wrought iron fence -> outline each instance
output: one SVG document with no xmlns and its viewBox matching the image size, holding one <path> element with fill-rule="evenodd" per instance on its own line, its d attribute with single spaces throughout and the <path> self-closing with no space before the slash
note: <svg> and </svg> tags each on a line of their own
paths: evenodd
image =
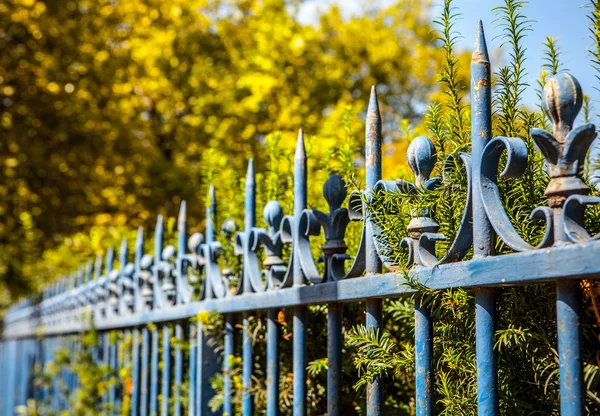
<svg viewBox="0 0 600 416">
<path fill-rule="evenodd" d="M 343 179 L 333 174 L 322 189 L 330 211 L 307 210 L 307 162 L 302 131 L 298 138 L 294 162 L 294 213 L 285 217 L 277 200 L 266 204 L 263 213 L 268 229 L 256 228 L 256 189 L 253 162 L 249 162 L 246 180 L 244 230 L 236 234 L 236 252 L 243 260 L 237 288 L 229 287 L 232 275 L 221 268 L 217 258 L 222 248 L 215 238 L 215 189 L 211 187 L 205 234 L 188 236 L 185 201 L 179 214 L 177 247 L 163 245 L 163 219 L 157 218 L 153 255 L 145 251 L 143 230 L 139 229 L 132 263 L 124 241 L 119 254 L 120 269 L 113 269 L 113 249 L 97 260 L 93 279 L 91 264 L 71 279 L 62 279 L 51 285 L 40 298 L 22 301 L 6 314 L 0 350 L 0 413 L 10 415 L 30 398 L 50 400 L 54 409 L 67 409 L 68 403 L 60 393 L 59 383 L 71 390 L 81 382 L 75 374 L 65 371 L 56 373 L 50 386 L 36 388 L 31 384 L 35 366 L 50 361 L 62 343 L 74 352 L 81 348 L 80 334 L 91 324 L 83 318 L 89 312 L 100 338 L 92 357 L 114 369 L 124 359 L 131 368 L 131 415 L 212 414 L 207 404 L 211 396 L 210 377 L 222 369 L 224 381 L 223 414 L 233 415 L 231 373 L 236 315 L 242 314 L 242 415 L 252 415 L 253 348 L 249 333 L 250 319 L 258 310 L 268 310 L 266 358 L 266 414 L 278 415 L 280 364 L 279 344 L 281 335 L 276 313 L 283 308 L 293 307 L 293 415 L 304 415 L 307 411 L 307 305 L 327 304 L 327 414 L 340 415 L 342 348 L 342 311 L 344 302 L 366 300 L 366 327 L 376 330 L 382 326 L 382 299 L 415 293 L 382 249 L 388 237 L 370 217 L 369 202 L 375 192 L 429 192 L 444 179 L 430 178 L 435 160 L 435 150 L 429 138 L 419 137 L 409 146 L 407 159 L 415 175 L 415 183 L 381 180 L 381 122 L 376 93 L 373 87 L 366 119 L 366 190 L 348 197 Z M 414 280 L 432 289 L 473 288 L 476 300 L 476 351 L 479 415 L 498 415 L 498 373 L 494 349 L 495 309 L 495 287 L 556 282 L 561 415 L 584 415 L 584 393 L 580 325 L 580 280 L 600 277 L 598 236 L 590 236 L 583 226 L 584 207 L 599 203 L 579 176 L 586 153 L 596 136 L 595 125 L 572 126 L 582 105 L 582 90 L 574 77 L 564 72 L 549 79 L 543 93 L 543 108 L 554 124 L 553 134 L 536 128 L 530 133 L 544 156 L 550 180 L 546 192 L 550 206 L 536 208 L 531 215 L 546 222 L 546 233 L 537 248 L 530 245 L 516 232 L 503 206 L 497 177 L 517 177 L 525 171 L 528 157 L 526 144 L 519 138 L 491 137 L 492 125 L 490 62 L 480 23 L 471 64 L 472 153 L 459 155 L 468 175 L 468 189 L 462 223 L 445 256 L 436 257 L 436 242 L 445 238 L 428 210 L 414 211 L 403 244 L 409 250 L 410 272 Z M 430 310 L 415 297 L 416 415 L 431 415 L 434 411 L 433 325 Z M 206 310 L 224 315 L 225 326 L 223 360 L 214 353 L 200 322 L 191 319 Z M 381 379 L 374 377 L 367 386 L 367 415 L 381 415 L 383 395 Z M 349 268 L 345 232 L 350 221 L 363 221 L 360 246 Z M 322 231 L 326 240 L 322 247 L 324 272 L 319 272 L 311 251 L 311 239 Z M 130 334 L 129 354 L 108 338 L 111 330 Z M 103 400 L 119 409 L 123 397 L 113 386 Z M 494 256 L 494 242 L 497 237 L 514 250 L 512 254 Z M 188 408 L 184 409 L 178 398 L 181 386 L 187 386 Z M 170 342 L 174 339 L 191 341 L 188 355 L 178 342 Z M 284 261 L 284 246 L 290 245 L 289 262 Z M 201 291 L 191 280 L 202 276 Z M 472 248 L 473 259 L 462 260 Z M 234 232 L 230 223 L 223 229 Z"/>
</svg>

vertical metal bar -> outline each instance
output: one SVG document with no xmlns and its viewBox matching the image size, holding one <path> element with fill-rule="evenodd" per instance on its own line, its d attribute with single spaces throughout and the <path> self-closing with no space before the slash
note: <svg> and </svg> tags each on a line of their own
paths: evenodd
<svg viewBox="0 0 600 416">
<path fill-rule="evenodd" d="M 142 334 L 141 355 L 141 372 L 138 381 L 140 385 L 139 389 L 140 391 L 139 416 L 148 416 L 148 410 L 149 376 L 149 371 L 150 359 L 149 354 L 150 334 L 148 329 L 145 325 L 141 330 Z M 137 413 L 132 412 L 132 416 L 137 416 Z"/>
<path fill-rule="evenodd" d="M 6 374 L 6 362 L 5 357 L 6 347 L 5 349 L 6 342 L 1 340 L 0 341 L 0 415 L 4 414 L 5 405 L 4 407 L 6 384 L 4 379 L 4 375 Z"/>
<path fill-rule="evenodd" d="M 141 260 L 143 256 L 144 246 L 143 232 L 143 228 L 139 226 L 136 236 L 135 246 L 134 261 L 135 269 L 133 281 L 134 293 L 134 306 L 133 308 L 135 314 L 144 310 L 144 300 L 142 299 L 140 285 Z"/>
<path fill-rule="evenodd" d="M 140 391 L 142 380 L 140 380 L 140 332 L 139 328 L 134 328 L 132 332 L 133 339 L 132 340 L 132 379 L 131 402 L 131 415 L 138 415 L 139 411 Z"/>
<path fill-rule="evenodd" d="M 162 416 L 169 416 L 169 408 L 171 381 L 171 346 L 170 341 L 171 333 L 171 329 L 167 323 L 163 327 L 163 332 L 162 347 L 163 351 L 162 360 L 162 389 L 161 393 L 162 397 Z"/>
<path fill-rule="evenodd" d="M 280 328 L 277 317 L 278 313 L 278 309 L 268 309 L 267 326 L 267 407 L 267 416 L 279 416 L 279 350 Z"/>
<path fill-rule="evenodd" d="M 307 333 L 306 322 L 306 318 L 307 310 L 306 306 L 294 306 L 293 320 L 293 416 L 305 416 L 307 412 L 306 403 L 307 392 L 306 387 L 306 369 L 307 365 L 306 338 Z M 303 131 L 299 130 L 298 138 L 294 160 L 294 220 L 298 222 L 303 211 L 307 205 L 307 167 L 306 154 Z M 305 284 L 305 277 L 301 267 L 298 251 L 294 249 L 293 256 L 293 282 L 294 286 L 300 286 Z M 293 247 L 297 247 L 297 232 L 294 232 L 294 238 Z"/>
<path fill-rule="evenodd" d="M 242 416 L 251 416 L 253 412 L 253 398 L 251 394 L 251 386 L 253 367 L 253 352 L 250 321 L 252 314 L 248 311 L 243 312 L 242 356 Z M 256 224 L 256 215 L 255 176 L 253 159 L 249 159 L 245 187 L 245 206 L 244 231 L 247 235 Z M 243 273 L 245 274 L 243 282 L 244 286 L 244 293 L 251 293 L 251 285 L 249 272 L 245 267 Z"/>
<path fill-rule="evenodd" d="M 252 416 L 253 400 L 251 393 L 251 382 L 253 365 L 252 344 L 251 330 L 250 323 L 251 313 L 246 310 L 243 314 L 242 354 L 242 416 Z"/>
<path fill-rule="evenodd" d="M 159 339 L 160 335 L 157 329 L 153 329 L 151 333 L 152 337 L 151 342 L 151 364 L 150 369 L 151 373 L 150 380 L 150 415 L 153 416 L 158 415 L 158 385 L 159 379 L 158 375 L 159 355 Z"/>
<path fill-rule="evenodd" d="M 22 375 L 24 371 L 24 361 L 22 355 L 23 350 L 22 343 L 22 339 L 15 339 L 16 347 L 16 373 L 14 378 L 10 382 L 15 385 L 15 406 L 21 405 L 22 385 Z M 53 386 L 55 386 L 56 382 L 53 378 Z"/>
<path fill-rule="evenodd" d="M 340 416 L 341 402 L 342 354 L 342 305 L 336 302 L 328 303 L 328 332 L 327 336 L 328 340 L 328 355 L 327 390 L 328 416 Z"/>
<path fill-rule="evenodd" d="M 210 384 L 210 378 L 222 368 L 224 380 L 224 399 L 223 410 L 228 409 L 231 416 L 231 371 L 229 356 L 233 357 L 234 349 L 233 327 L 236 315 L 228 314 L 224 316 L 226 331 L 224 338 L 224 358 L 222 363 L 207 344 L 208 334 L 204 332 L 202 323 L 198 322 L 196 330 L 197 363 L 196 366 L 196 413 L 202 415 L 209 415 L 213 414 L 208 405 L 210 399 L 213 391 Z M 206 207 L 206 246 L 209 247 L 214 243 L 214 225 L 216 221 L 216 202 L 214 185 L 210 183 L 209 190 L 209 202 Z M 208 269 L 204 279 L 211 279 Z M 209 299 L 213 295 L 210 289 L 206 295 Z M 227 329 L 227 322 L 230 322 L 230 330 Z"/>
<path fill-rule="evenodd" d="M 183 383 L 183 352 L 181 347 L 184 337 L 183 327 L 181 322 L 177 322 L 175 325 L 175 336 L 176 340 L 175 353 L 175 358 L 174 362 L 175 366 L 174 373 L 174 407 L 173 416 L 180 416 L 182 408 L 181 403 L 180 390 Z"/>
<path fill-rule="evenodd" d="M 176 261 L 176 290 L 175 303 L 178 304 L 184 301 L 182 297 L 183 293 L 182 287 L 180 287 L 185 274 L 183 257 L 184 258 L 186 250 L 187 230 L 187 222 L 186 201 L 182 201 L 181 203 L 177 226 L 178 230 L 177 258 Z M 184 337 L 183 322 L 175 322 L 175 331 L 176 345 L 174 355 L 175 355 L 174 388 L 174 416 L 180 416 L 182 411 L 181 396 L 181 388 L 183 381 L 183 351 L 181 347 Z"/>
<path fill-rule="evenodd" d="M 196 347 L 197 351 L 196 378 L 196 414 L 191 415 L 189 416 L 194 416 L 197 414 L 201 415 L 203 411 L 203 395 L 205 394 L 204 383 L 204 376 L 203 378 L 204 370 L 203 360 L 204 358 L 204 337 L 202 323 L 198 322 L 196 329 Z"/>
<path fill-rule="evenodd" d="M 8 359 L 6 375 L 7 387 L 7 400 L 5 416 L 12 416 L 15 405 L 14 390 L 14 383 L 10 381 L 15 379 L 16 363 L 16 344 L 14 339 L 8 341 Z"/>
<path fill-rule="evenodd" d="M 198 324 L 196 327 L 196 347 L 197 351 L 196 366 L 196 414 L 189 416 L 201 415 L 204 409 L 204 405 L 203 398 L 205 393 L 204 382 L 204 345 L 204 333 L 202 327 L 202 323 L 198 322 Z"/>
<path fill-rule="evenodd" d="M 110 360 L 111 350 L 110 339 L 110 335 L 109 331 L 104 331 L 101 336 L 101 347 L 102 355 L 101 364 L 110 367 Z M 110 410 L 109 395 L 108 390 L 103 396 L 102 401 L 103 407 L 103 411 L 107 414 L 111 414 Z M 103 381 L 108 382 L 108 378 Z"/>
<path fill-rule="evenodd" d="M 494 234 L 484 209 L 480 194 L 481 185 L 480 178 L 480 172 L 491 167 L 482 164 L 481 156 L 484 148 L 491 138 L 492 134 L 491 80 L 490 62 L 482 24 L 479 20 L 471 66 L 471 93 L 473 182 L 473 232 L 474 258 L 493 255 L 494 249 Z M 495 311 L 495 290 L 491 288 L 477 288 L 475 292 L 476 314 L 476 344 L 478 395 L 478 415 L 483 416 L 495 416 L 499 415 L 496 361 L 494 349 L 494 335 L 496 322 Z"/>
<path fill-rule="evenodd" d="M 109 363 L 110 373 L 111 377 L 115 376 L 117 371 L 117 344 L 110 341 L 111 336 L 112 335 L 108 334 L 110 344 L 109 344 L 108 348 L 109 352 Z M 109 412 L 111 415 L 115 413 L 116 397 L 116 384 L 109 385 L 109 394 L 108 398 Z"/>
<path fill-rule="evenodd" d="M 422 298 L 417 296 L 415 307 L 415 355 L 416 377 L 416 416 L 432 416 L 434 413 L 434 396 L 433 392 L 434 386 L 433 361 L 433 327 L 429 308 L 422 305 Z"/>
<path fill-rule="evenodd" d="M 232 392 L 232 385 L 231 374 L 234 355 L 234 338 L 235 316 L 234 314 L 226 314 L 225 317 L 224 355 L 223 371 L 224 373 L 224 396 L 223 413 L 230 416 L 233 415 Z"/>
<path fill-rule="evenodd" d="M 196 397 L 197 393 L 196 376 L 196 356 L 197 352 L 196 335 L 196 325 L 193 323 L 189 323 L 189 333 L 188 335 L 189 343 L 188 384 L 189 382 L 188 395 L 188 416 L 194 416 L 196 412 Z"/>
<path fill-rule="evenodd" d="M 557 313 L 558 345 L 560 368 L 561 415 L 583 416 L 585 412 L 585 394 L 582 361 L 582 349 L 580 327 L 581 295 L 579 281 L 559 280 L 557 284 Z"/>
<path fill-rule="evenodd" d="M 58 410 L 59 402 L 59 393 L 58 378 L 53 376 L 52 383 L 52 398 L 51 405 L 53 410 Z M 58 337 L 52 337 L 52 345 L 51 360 L 56 364 L 56 358 L 58 346 Z M 19 351 L 21 349 L 17 343 Z M 20 351 L 17 352 L 20 354 Z"/>
<path fill-rule="evenodd" d="M 372 86 L 366 120 L 366 132 L 365 157 L 367 194 L 373 190 L 376 184 L 382 178 L 382 124 L 375 87 Z M 367 208 L 365 215 L 366 238 L 365 242 L 366 256 L 366 273 L 382 273 L 382 263 L 376 251 L 373 235 L 373 229 Z M 381 415 L 382 397 L 382 389 L 380 377 L 375 375 L 367 386 L 367 416 Z M 382 330 L 382 299 L 366 299 L 366 329 L 378 333 Z"/>
</svg>

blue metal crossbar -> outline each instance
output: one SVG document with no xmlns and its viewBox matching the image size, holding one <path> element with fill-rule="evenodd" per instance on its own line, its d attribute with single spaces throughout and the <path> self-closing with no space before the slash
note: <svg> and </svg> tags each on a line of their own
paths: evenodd
<svg viewBox="0 0 600 416">
<path fill-rule="evenodd" d="M 223 374 L 223 414 L 233 415 L 233 373 L 235 328 L 242 327 L 241 415 L 254 414 L 252 392 L 254 364 L 251 322 L 257 311 L 267 310 L 266 345 L 266 407 L 268 416 L 279 414 L 280 360 L 281 327 L 277 317 L 282 308 L 293 307 L 293 415 L 307 414 L 307 305 L 327 304 L 327 414 L 339 416 L 342 390 L 342 313 L 345 302 L 366 300 L 366 327 L 377 332 L 382 328 L 382 299 L 415 294 L 416 414 L 422 416 L 434 414 L 433 320 L 431 311 L 382 249 L 389 237 L 370 216 L 370 201 L 375 192 L 429 192 L 444 179 L 430 178 L 435 162 L 435 150 L 429 138 L 417 137 L 408 148 L 407 160 L 415 174 L 415 182 L 381 180 L 382 123 L 376 92 L 373 87 L 366 118 L 366 190 L 348 197 L 342 177 L 332 174 L 322 188 L 330 211 L 307 210 L 307 162 L 303 133 L 299 132 L 294 165 L 294 213 L 285 217 L 278 201 L 267 202 L 263 213 L 268 229 L 256 228 L 256 187 L 253 161 L 249 162 L 246 180 L 244 229 L 235 236 L 237 254 L 242 258 L 242 271 L 236 288 L 230 287 L 231 273 L 223 271 L 218 260 L 222 248 L 215 238 L 215 188 L 210 186 L 205 236 L 196 233 L 188 238 L 185 201 L 180 207 L 177 247 L 163 245 L 163 218 L 157 220 L 152 254 L 145 252 L 143 229 L 139 229 L 132 262 L 128 262 L 127 244 L 124 240 L 119 253 L 120 269 L 113 269 L 113 251 L 97 259 L 93 274 L 91 262 L 72 277 L 52 284 L 39 299 L 24 300 L 6 313 L 0 349 L 0 415 L 12 415 L 16 406 L 25 405 L 28 399 L 49 400 L 56 410 L 69 410 L 67 393 L 81 384 L 76 374 L 64 370 L 54 375 L 52 383 L 40 389 L 31 383 L 35 369 L 51 361 L 62 344 L 75 353 L 84 347 L 77 335 L 93 326 L 100 336 L 97 345 L 89 351 L 90 359 L 114 371 L 121 366 L 130 367 L 130 383 L 112 384 L 105 397 L 107 414 L 121 414 L 124 389 L 129 389 L 131 415 L 210 415 L 211 378 L 221 367 Z M 435 242 L 445 238 L 428 210 L 413 212 L 403 244 L 409 249 L 410 273 L 414 281 L 433 289 L 470 288 L 475 291 L 476 319 L 477 400 L 479 416 L 499 415 L 498 374 L 494 349 L 496 287 L 556 282 L 561 415 L 584 415 L 584 392 L 581 350 L 579 280 L 600 278 L 600 236 L 589 236 L 583 225 L 584 207 L 600 203 L 579 176 L 582 162 L 596 134 L 595 125 L 572 126 L 582 104 L 582 91 L 574 76 L 562 72 L 547 81 L 543 96 L 544 110 L 555 126 L 553 134 L 536 128 L 530 132 L 546 161 L 549 182 L 546 192 L 549 206 L 537 208 L 532 215 L 547 222 L 547 231 L 541 243 L 535 248 L 519 237 L 502 205 L 497 177 L 519 177 L 527 167 L 527 146 L 520 138 L 492 137 L 491 77 L 489 56 L 480 23 L 471 64 L 472 153 L 459 155 L 468 175 L 468 189 L 462 222 L 445 256 L 437 257 Z M 210 345 L 215 340 L 194 317 L 203 312 L 216 312 L 224 315 L 224 347 L 222 361 Z M 374 377 L 367 386 L 367 415 L 381 415 L 384 395 L 380 378 Z M 360 247 L 353 257 L 348 256 L 345 232 L 350 220 L 363 222 Z M 311 251 L 311 238 L 323 232 L 326 241 L 322 247 L 324 272 L 319 272 Z M 496 238 L 515 251 L 511 254 L 494 255 Z M 126 335 L 115 342 L 108 334 L 115 329 Z M 199 274 L 203 280 L 200 294 L 193 281 Z M 284 246 L 290 246 L 290 261 L 284 262 Z M 498 173 L 502 155 L 506 155 L 503 171 Z M 182 343 L 189 343 L 188 361 Z M 180 399 L 186 387 L 187 406 Z M 462 260 L 472 248 L 473 259 Z M 229 222 L 223 229 L 233 232 Z"/>
</svg>

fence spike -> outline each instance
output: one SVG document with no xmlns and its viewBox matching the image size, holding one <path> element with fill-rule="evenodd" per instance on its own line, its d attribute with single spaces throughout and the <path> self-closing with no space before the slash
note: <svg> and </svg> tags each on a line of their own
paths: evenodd
<svg viewBox="0 0 600 416">
<path fill-rule="evenodd" d="M 119 258 L 120 268 L 123 269 L 127 263 L 128 251 L 127 239 L 124 237 L 121 242 L 120 248 L 119 251 Z"/>
<path fill-rule="evenodd" d="M 187 209 L 186 202 L 184 199 L 181 203 L 179 212 L 178 221 L 178 257 L 182 257 L 186 251 L 187 229 Z"/>
<path fill-rule="evenodd" d="M 472 124 L 471 129 L 473 169 L 473 243 L 474 257 L 482 257 L 492 255 L 494 247 L 494 237 L 489 220 L 485 212 L 480 192 L 481 187 L 480 172 L 485 169 L 490 170 L 490 165 L 482 162 L 483 149 L 492 137 L 491 77 L 490 64 L 482 22 L 478 23 L 471 63 L 471 104 Z M 475 290 L 476 313 L 476 348 L 478 392 L 478 415 L 493 416 L 499 415 L 496 366 L 496 356 L 494 352 L 494 333 L 496 324 L 495 309 L 495 290 L 491 288 L 479 288 Z"/>
<path fill-rule="evenodd" d="M 367 195 L 373 190 L 377 182 L 382 179 L 382 123 L 377 95 L 376 86 L 372 86 L 366 119 L 365 134 L 366 139 L 365 148 L 366 183 Z M 365 268 L 367 273 L 381 273 L 382 269 L 381 260 L 377 254 L 373 237 L 373 228 L 367 211 L 364 219 L 366 259 Z M 375 376 L 367 386 L 367 416 L 381 415 L 382 397 L 380 376 Z M 378 299 L 367 299 L 366 304 L 366 328 L 377 333 L 382 325 L 382 301 Z"/>
<path fill-rule="evenodd" d="M 109 247 L 106 253 L 105 268 L 105 272 L 107 275 L 112 271 L 114 262 L 114 249 L 113 247 Z"/>
<path fill-rule="evenodd" d="M 94 269 L 94 280 L 98 280 L 100 276 L 102 273 L 102 265 L 103 261 L 102 254 L 98 253 L 96 256 L 95 264 Z"/>
<path fill-rule="evenodd" d="M 307 412 L 306 401 L 307 394 L 306 383 L 307 352 L 306 347 L 307 336 L 306 317 L 306 306 L 301 306 L 294 307 L 293 328 L 293 416 L 305 416 Z M 307 205 L 307 166 L 306 153 L 303 129 L 299 130 L 294 162 L 294 226 L 292 248 L 293 252 L 292 267 L 293 286 L 304 285 L 306 279 L 302 270 L 298 250 L 294 249 L 298 246 L 298 223 L 303 211 Z"/>
<path fill-rule="evenodd" d="M 84 278 L 83 284 L 91 281 L 92 279 L 93 264 L 91 260 L 87 260 Z"/>
</svg>

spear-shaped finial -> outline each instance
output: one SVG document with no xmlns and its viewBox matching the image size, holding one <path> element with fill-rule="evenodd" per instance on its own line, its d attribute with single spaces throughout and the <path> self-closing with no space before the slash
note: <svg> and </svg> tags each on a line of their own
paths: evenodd
<svg viewBox="0 0 600 416">
<path fill-rule="evenodd" d="M 109 247 L 106 253 L 105 267 L 105 271 L 107 274 L 111 271 L 112 271 L 114 260 L 114 251 L 113 247 Z"/>
<path fill-rule="evenodd" d="M 160 262 L 163 243 L 163 216 L 158 214 L 155 230 L 155 235 L 154 254 L 156 261 L 156 263 Z"/>
<path fill-rule="evenodd" d="M 479 19 L 478 24 L 476 31 L 474 48 L 472 55 L 472 63 L 486 63 L 489 65 L 490 61 L 483 27 L 483 23 Z"/>
<path fill-rule="evenodd" d="M 102 273 L 102 254 L 100 253 L 99 252 L 96 256 L 96 258 L 94 270 L 94 279 L 98 279 Z"/>
<path fill-rule="evenodd" d="M 299 129 L 294 162 L 294 221 L 299 221 L 303 211 L 307 206 L 307 166 L 306 153 L 303 130 Z M 292 272 L 294 285 L 303 285 L 306 281 L 301 267 L 299 258 L 295 257 L 293 263 L 293 270 Z M 294 250 L 294 256 L 298 256 L 297 250 Z M 295 247 L 298 241 L 293 241 Z M 296 235 L 293 239 L 297 239 Z"/>
<path fill-rule="evenodd" d="M 215 189 L 213 184 L 210 184 L 209 188 L 208 197 L 209 199 L 206 205 L 206 243 L 209 244 L 213 242 L 214 238 L 214 226 L 216 219 L 216 204 Z"/>
<path fill-rule="evenodd" d="M 84 277 L 84 282 L 82 283 L 86 283 L 92 280 L 92 278 L 93 264 L 91 260 L 87 260 L 89 261 L 86 264 L 85 274 Z"/>
<path fill-rule="evenodd" d="M 185 250 L 187 237 L 187 217 L 186 202 L 184 199 L 181 203 L 180 208 L 178 219 L 178 247 L 177 249 L 179 258 L 185 254 Z"/>
<path fill-rule="evenodd" d="M 137 231 L 135 245 L 134 261 L 136 265 L 136 270 L 139 271 L 139 264 L 140 264 L 144 249 L 144 242 L 143 238 L 144 232 L 143 227 L 139 226 Z"/>
<path fill-rule="evenodd" d="M 256 222 L 256 191 L 255 176 L 254 163 L 252 158 L 249 159 L 246 177 L 245 192 L 245 216 L 244 227 L 246 232 L 249 232 L 251 228 L 255 226 Z"/>
<path fill-rule="evenodd" d="M 365 154 L 366 176 L 366 188 L 373 189 L 376 183 L 381 179 L 382 173 L 382 156 L 381 152 L 382 142 L 382 123 L 376 90 L 376 86 L 372 86 L 366 119 L 366 135 Z"/>
<path fill-rule="evenodd" d="M 127 239 L 123 238 L 121 242 L 121 243 L 119 251 L 119 259 L 120 267 L 122 270 L 125 266 L 127 262 L 128 252 Z"/>
<path fill-rule="evenodd" d="M 307 170 L 306 153 L 303 130 L 300 128 L 298 136 L 294 160 L 294 215 L 298 217 L 306 207 L 307 203 L 306 191 L 307 183 Z"/>
<path fill-rule="evenodd" d="M 85 275 L 84 268 L 85 267 L 80 265 L 78 269 L 75 282 L 75 286 L 77 287 L 81 286 L 84 282 L 84 277 Z"/>
</svg>

